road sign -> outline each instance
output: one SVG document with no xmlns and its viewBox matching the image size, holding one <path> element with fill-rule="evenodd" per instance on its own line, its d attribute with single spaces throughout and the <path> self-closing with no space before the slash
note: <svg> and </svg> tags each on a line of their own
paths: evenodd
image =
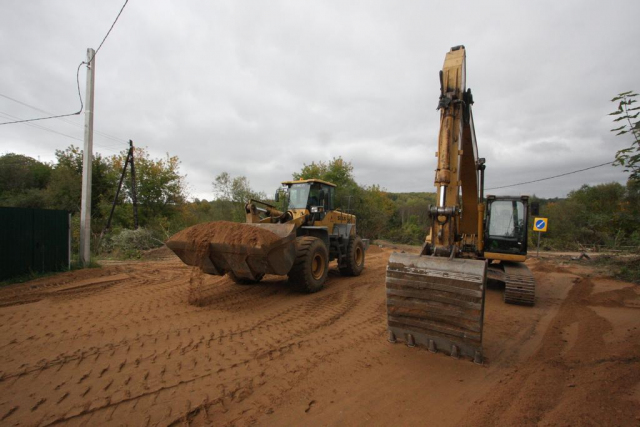
<svg viewBox="0 0 640 427">
<path fill-rule="evenodd" d="M 543 232 L 547 232 L 548 220 L 547 218 L 537 218 L 537 216 L 534 220 L 533 231 Z"/>
</svg>

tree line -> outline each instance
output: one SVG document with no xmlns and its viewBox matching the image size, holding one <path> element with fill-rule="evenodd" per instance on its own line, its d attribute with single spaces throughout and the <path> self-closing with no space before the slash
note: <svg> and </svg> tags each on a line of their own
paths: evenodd
<svg viewBox="0 0 640 427">
<path fill-rule="evenodd" d="M 252 189 L 250 181 L 244 176 L 234 177 L 222 171 L 212 179 L 213 200 L 189 200 L 185 175 L 181 174 L 179 157 L 152 158 L 144 148 L 136 148 L 136 189 L 141 230 L 133 232 L 132 183 L 127 175 L 118 198 L 110 232 L 102 236 L 126 158 L 126 151 L 106 158 L 97 153 L 93 159 L 92 231 L 99 246 L 92 249 L 109 251 L 132 245 L 129 255 L 141 249 L 156 246 L 176 232 L 195 223 L 222 220 L 241 222 L 245 220 L 244 205 L 251 198 L 273 203 L 274 197 Z M 584 246 L 640 246 L 640 181 L 631 178 L 626 185 L 612 183 L 582 187 L 569 193 L 566 198 L 544 199 L 533 196 L 531 200 L 541 203 L 541 216 L 549 217 L 549 230 L 543 238 L 543 245 L 551 249 L 579 249 Z M 387 240 L 398 243 L 421 244 L 429 230 L 428 206 L 436 203 L 433 192 L 407 193 L 391 193 L 376 185 L 361 185 L 356 182 L 351 163 L 339 157 L 327 162 L 313 162 L 304 165 L 292 175 L 293 179 L 319 178 L 337 185 L 336 204 L 339 209 L 357 215 L 359 233 L 366 238 Z M 56 161 L 52 163 L 41 162 L 23 155 L 10 153 L 0 156 L 0 206 L 62 209 L 77 214 L 80 210 L 82 167 L 82 150 L 74 146 L 55 152 Z M 73 215 L 74 238 L 79 234 L 79 215 Z"/>
</svg>

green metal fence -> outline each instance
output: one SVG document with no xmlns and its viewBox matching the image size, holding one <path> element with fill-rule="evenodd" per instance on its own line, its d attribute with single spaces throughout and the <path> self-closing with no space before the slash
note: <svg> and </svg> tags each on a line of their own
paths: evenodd
<svg viewBox="0 0 640 427">
<path fill-rule="evenodd" d="M 41 272 L 59 271 L 69 267 L 69 243 L 69 215 L 68 211 L 0 207 L 0 280 L 32 272 Z"/>
</svg>

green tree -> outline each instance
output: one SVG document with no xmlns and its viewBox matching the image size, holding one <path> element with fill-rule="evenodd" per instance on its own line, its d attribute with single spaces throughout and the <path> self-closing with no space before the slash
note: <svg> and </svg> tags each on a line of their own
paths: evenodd
<svg viewBox="0 0 640 427">
<path fill-rule="evenodd" d="M 81 203 L 83 156 L 83 150 L 71 144 L 67 149 L 55 151 L 57 161 L 53 170 L 47 190 L 48 203 L 51 208 L 68 210 L 75 213 L 80 211 Z M 98 152 L 93 156 L 92 165 L 92 221 L 95 227 L 103 222 L 105 214 L 100 204 L 107 203 L 113 199 L 117 185 L 118 173 L 113 169 L 110 159 L 102 157 Z"/>
<path fill-rule="evenodd" d="M 387 194 L 380 186 L 376 185 L 365 187 L 358 185 L 353 175 L 353 165 L 339 156 L 328 162 L 314 162 L 304 165 L 301 171 L 293 174 L 293 179 L 309 179 L 313 178 L 325 180 L 336 185 L 336 207 L 356 215 L 358 232 L 361 236 L 369 238 L 381 238 L 385 233 L 388 223 L 394 212 L 394 206 Z"/>
<path fill-rule="evenodd" d="M 46 163 L 43 163 L 30 157 L 13 153 L 10 153 L 0 156 L 0 206 L 39 208 L 45 208 L 47 204 L 45 190 L 50 180 L 52 172 L 52 166 Z"/>
<path fill-rule="evenodd" d="M 213 202 L 215 215 L 218 218 L 232 221 L 241 222 L 245 221 L 245 213 L 244 206 L 250 199 L 265 200 L 267 196 L 262 192 L 257 192 L 251 189 L 249 180 L 244 176 L 233 177 L 225 171 L 216 176 L 212 184 L 217 199 Z"/>
<path fill-rule="evenodd" d="M 180 161 L 178 157 L 167 154 L 164 158 L 152 159 L 145 148 L 135 147 L 134 158 L 136 177 L 136 194 L 138 206 L 139 225 L 144 227 L 161 228 L 166 235 L 178 230 L 173 225 L 176 218 L 180 215 L 182 206 L 188 197 L 185 180 L 185 176 L 180 173 Z M 133 193 L 130 168 L 128 167 L 119 201 L 122 205 L 118 210 L 117 223 L 129 228 L 133 227 L 133 216 L 132 201 Z M 111 157 L 111 170 L 118 180 L 127 157 L 126 149 L 119 155 Z M 110 208 L 111 198 L 102 207 L 103 212 Z M 113 188 L 114 192 L 117 185 L 117 180 Z"/>
<path fill-rule="evenodd" d="M 629 133 L 632 135 L 633 139 L 631 146 L 627 148 L 620 150 L 616 153 L 615 165 L 620 165 L 626 168 L 624 172 L 631 172 L 630 179 L 636 180 L 640 180 L 640 120 L 637 119 L 640 112 L 640 106 L 632 107 L 632 105 L 638 101 L 634 98 L 639 95 L 630 90 L 619 94 L 610 101 L 618 103 L 618 109 L 608 115 L 617 116 L 613 121 L 623 125 L 610 130 L 613 132 L 617 132 L 616 135 L 623 135 Z M 635 115 L 632 111 L 636 111 Z"/>
<path fill-rule="evenodd" d="M 593 186 L 583 185 L 580 189 L 570 192 L 566 199 L 558 199 L 541 204 L 541 215 L 549 218 L 549 229 L 545 236 L 555 249 L 575 249 L 581 245 L 592 245 L 614 247 L 637 244 L 638 238 L 638 223 L 640 223 L 640 198 L 638 192 L 640 186 L 637 181 L 630 180 L 626 187 L 618 183 L 610 183 Z"/>
<path fill-rule="evenodd" d="M 335 199 L 337 207 L 346 210 L 353 211 L 357 203 L 361 202 L 362 190 L 356 182 L 353 176 L 353 167 L 351 163 L 344 160 L 340 157 L 337 157 L 328 162 L 313 162 L 310 164 L 304 164 L 300 172 L 293 173 L 294 180 L 305 179 L 319 179 L 333 183 L 337 186 Z"/>
</svg>

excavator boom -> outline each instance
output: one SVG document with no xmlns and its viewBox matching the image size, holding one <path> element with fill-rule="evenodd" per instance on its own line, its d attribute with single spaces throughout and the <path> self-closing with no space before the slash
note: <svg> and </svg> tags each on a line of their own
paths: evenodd
<svg viewBox="0 0 640 427">
<path fill-rule="evenodd" d="M 439 101 L 440 123 L 435 181 L 437 189 L 437 205 L 429 208 L 432 226 L 420 255 L 392 254 L 388 264 L 386 281 L 389 340 L 427 347 L 432 351 L 443 351 L 455 357 L 464 356 L 472 358 L 482 364 L 482 335 L 487 265 L 487 261 L 476 259 L 476 252 L 482 245 L 482 229 L 483 207 L 480 191 L 480 172 L 483 167 L 483 159 L 478 159 L 471 110 L 472 98 L 470 90 L 466 89 L 465 48 L 457 45 L 448 52 L 440 75 L 441 93 Z"/>
</svg>

